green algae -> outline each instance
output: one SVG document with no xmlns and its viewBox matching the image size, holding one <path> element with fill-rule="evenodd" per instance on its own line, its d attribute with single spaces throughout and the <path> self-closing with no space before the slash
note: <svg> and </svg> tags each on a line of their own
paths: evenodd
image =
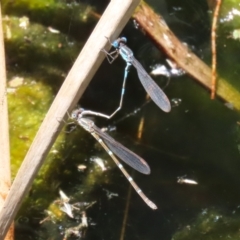
<svg viewBox="0 0 240 240">
<path fill-rule="evenodd" d="M 8 76 L 12 77 L 12 75 L 21 73 L 30 77 L 40 78 L 39 81 L 44 81 L 46 84 L 58 89 L 71 66 L 72 62 L 78 52 L 80 51 L 82 44 L 78 44 L 77 42 L 67 38 L 65 34 L 57 33 L 53 33 L 48 28 L 36 23 L 31 23 L 28 18 L 29 24 L 25 28 L 18 26 L 22 23 L 21 21 L 24 17 L 20 19 L 16 17 L 8 17 L 10 16 L 4 18 L 3 26 L 6 40 L 5 42 L 6 46 L 6 52 L 8 57 L 7 62 L 8 72 Z"/>
<path fill-rule="evenodd" d="M 189 239 L 202 240 L 227 239 L 231 239 L 235 240 L 239 239 L 239 229 L 240 219 L 238 215 L 233 212 L 233 215 L 228 215 L 218 210 L 212 209 L 204 209 L 196 218 L 191 224 L 187 225 L 172 236 L 172 240 L 185 240 Z"/>
<path fill-rule="evenodd" d="M 52 92 L 49 86 L 45 85 L 41 82 L 31 82 L 27 83 L 28 80 L 24 80 L 24 84 L 16 89 L 12 92 L 8 94 L 9 115 L 10 133 L 10 141 L 11 157 L 13 177 L 15 175 L 28 149 L 29 148 L 36 133 L 52 100 Z"/>
<path fill-rule="evenodd" d="M 9 82 L 7 91 L 9 110 L 9 120 L 11 159 L 12 178 L 14 179 L 21 164 L 57 92 L 75 59 L 83 45 L 83 40 L 75 38 L 74 32 L 79 32 L 74 28 L 77 24 L 82 25 L 86 24 L 88 19 L 86 14 L 91 10 L 86 5 L 76 4 L 69 4 L 59 1 L 37 1 L 16 1 L 14 2 L 4 1 L 2 7 L 5 15 L 3 17 L 3 27 L 7 60 L 7 77 Z M 76 154 L 74 160 L 70 163 L 67 162 L 71 144 L 66 144 L 66 134 L 63 130 L 52 148 L 31 189 L 29 197 L 26 198 L 18 215 L 31 216 L 33 209 L 46 209 L 52 199 L 56 198 L 56 193 L 63 182 L 71 176 L 74 170 L 67 170 L 66 165 L 76 167 L 76 163 L 83 158 L 81 153 Z M 56 21 L 51 22 L 53 16 Z M 70 29 L 70 25 L 74 27 Z M 16 80 L 17 83 L 12 84 Z"/>
<path fill-rule="evenodd" d="M 76 49 L 80 49 L 80 45 L 66 48 L 60 43 L 65 41 L 65 35 L 60 33 L 54 34 L 45 27 L 39 24 L 31 23 L 28 18 L 24 17 L 20 18 L 8 16 L 4 18 L 4 29 L 6 40 L 6 49 L 8 65 L 8 79 L 11 80 L 17 78 L 23 78 L 23 83 L 18 86 L 9 89 L 8 99 L 9 109 L 10 128 L 11 150 L 12 167 L 14 176 L 21 163 L 54 97 L 56 91 L 59 87 L 66 73 L 64 65 L 69 65 L 68 59 L 72 57 Z M 24 20 L 25 24 L 22 24 Z"/>
<path fill-rule="evenodd" d="M 17 1 L 15 5 L 5 1 L 4 9 L 6 14 L 3 19 L 3 26 L 7 59 L 8 95 L 11 159 L 12 179 L 16 176 L 18 170 L 57 92 L 83 45 L 82 39 L 87 32 L 82 33 L 79 29 L 88 24 L 88 14 L 93 8 L 79 5 L 67 4 L 58 1 Z M 90 135 L 84 131 L 75 131 L 68 134 L 67 130 L 63 130 L 50 151 L 19 211 L 16 221 L 18 228 L 24 228 L 33 224 L 37 224 L 46 217 L 44 211 L 56 215 L 55 220 L 65 225 L 70 220 L 66 216 L 54 202 L 58 197 L 59 188 L 62 188 L 74 201 L 91 201 L 95 199 L 91 195 L 96 183 L 100 184 L 110 180 L 107 175 L 103 176 L 102 171 L 96 169 L 93 163 L 88 164 L 85 172 L 78 172 L 77 164 L 85 164 L 89 154 L 89 148 L 79 150 L 79 139 Z M 57 234 L 59 229 L 50 221 L 44 224 L 44 228 L 55 228 Z M 54 23 L 47 20 L 53 16 L 53 12 L 56 13 Z M 81 33 L 81 39 L 77 39 Z M 90 23 L 94 19 L 90 18 Z"/>
</svg>

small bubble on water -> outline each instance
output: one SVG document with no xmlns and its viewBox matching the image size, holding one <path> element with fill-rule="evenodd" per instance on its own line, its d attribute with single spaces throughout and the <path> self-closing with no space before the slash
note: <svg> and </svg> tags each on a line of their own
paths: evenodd
<svg viewBox="0 0 240 240">
<path fill-rule="evenodd" d="M 171 98 L 171 103 L 172 107 L 176 107 L 180 105 L 182 101 L 180 98 L 173 98 L 172 100 Z"/>
</svg>

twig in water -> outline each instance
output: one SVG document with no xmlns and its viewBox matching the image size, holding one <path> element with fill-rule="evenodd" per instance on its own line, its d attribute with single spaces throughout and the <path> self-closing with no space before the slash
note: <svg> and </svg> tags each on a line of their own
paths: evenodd
<svg viewBox="0 0 240 240">
<path fill-rule="evenodd" d="M 216 5 L 213 17 L 213 21 L 212 25 L 211 34 L 212 52 L 212 72 L 211 81 L 211 99 L 213 99 L 215 98 L 216 90 L 216 77 L 217 79 L 216 70 L 216 66 L 217 62 L 216 57 L 216 36 L 217 22 L 220 8 L 221 4 L 221 0 L 216 0 Z"/>
</svg>

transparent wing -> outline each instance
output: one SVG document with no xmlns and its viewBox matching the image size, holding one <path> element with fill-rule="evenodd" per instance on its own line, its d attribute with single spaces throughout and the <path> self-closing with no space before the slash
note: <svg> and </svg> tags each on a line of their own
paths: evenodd
<svg viewBox="0 0 240 240">
<path fill-rule="evenodd" d="M 168 98 L 163 91 L 154 81 L 149 75 L 138 61 L 133 57 L 131 62 L 132 64 L 136 69 L 138 74 L 138 76 L 144 88 L 151 98 L 159 108 L 166 112 L 168 112 L 171 110 L 171 106 Z"/>
<path fill-rule="evenodd" d="M 150 168 L 146 161 L 142 158 L 122 145 L 107 134 L 101 131 L 98 127 L 94 125 L 93 128 L 94 130 L 103 140 L 112 152 L 127 164 L 136 170 L 144 174 L 150 174 Z"/>
</svg>

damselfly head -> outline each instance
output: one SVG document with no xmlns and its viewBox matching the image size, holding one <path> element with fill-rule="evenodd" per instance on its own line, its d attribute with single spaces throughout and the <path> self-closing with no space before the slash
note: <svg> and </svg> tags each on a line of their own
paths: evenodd
<svg viewBox="0 0 240 240">
<path fill-rule="evenodd" d="M 74 110 L 73 110 L 71 114 L 71 118 L 75 120 L 77 120 L 79 116 L 84 110 L 83 108 L 79 108 Z"/>
<path fill-rule="evenodd" d="M 112 42 L 112 46 L 115 48 L 119 48 L 120 44 L 121 43 L 122 43 L 126 44 L 127 40 L 125 37 L 120 37 L 122 38 L 119 38 L 116 40 Z"/>
<path fill-rule="evenodd" d="M 74 110 L 71 114 L 71 118 L 75 120 L 76 120 L 78 115 L 77 110 Z"/>
<path fill-rule="evenodd" d="M 127 42 L 127 38 L 123 37 L 119 38 L 119 41 L 122 43 L 126 43 Z"/>
</svg>

